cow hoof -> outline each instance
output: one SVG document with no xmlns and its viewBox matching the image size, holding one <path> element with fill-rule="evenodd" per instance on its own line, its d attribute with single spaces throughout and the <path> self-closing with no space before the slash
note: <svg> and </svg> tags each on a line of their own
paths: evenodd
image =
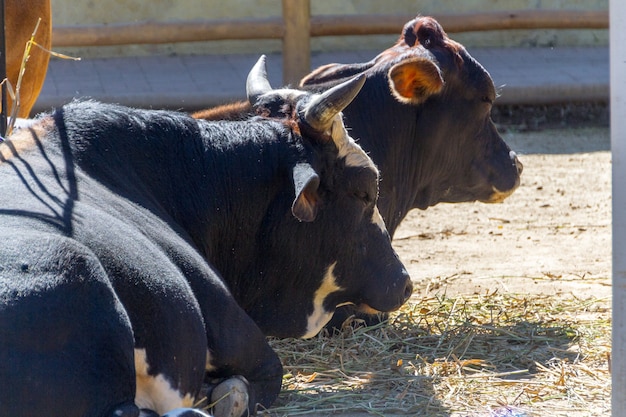
<svg viewBox="0 0 626 417">
<path fill-rule="evenodd" d="M 137 406 L 133 403 L 126 403 L 118 406 L 107 416 L 110 417 L 134 417 L 143 416 Z"/>
<path fill-rule="evenodd" d="M 178 408 L 173 410 L 172 410 L 162 416 L 163 417 L 211 417 L 211 415 L 204 412 L 200 410 L 191 408 Z"/>
<path fill-rule="evenodd" d="M 240 417 L 247 411 L 249 398 L 246 384 L 240 379 L 235 377 L 226 380 L 217 385 L 213 390 L 211 394 L 211 403 L 214 404 L 212 411 L 215 417 Z"/>
</svg>

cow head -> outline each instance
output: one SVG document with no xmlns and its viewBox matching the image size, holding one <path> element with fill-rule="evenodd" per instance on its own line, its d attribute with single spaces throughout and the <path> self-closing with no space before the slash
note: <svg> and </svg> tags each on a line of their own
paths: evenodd
<svg viewBox="0 0 626 417">
<path fill-rule="evenodd" d="M 459 162 L 468 164 L 458 174 L 471 173 L 470 179 L 463 181 L 462 176 L 455 178 L 459 185 L 453 184 L 440 196 L 440 201 L 450 202 L 478 200 L 486 203 L 501 202 L 513 192 L 519 184 L 519 175 L 523 167 L 516 156 L 503 141 L 490 117 L 492 106 L 497 96 L 493 82 L 487 71 L 469 54 L 463 46 L 447 37 L 440 25 L 432 18 L 418 18 L 405 25 L 401 39 L 398 43 L 400 47 L 398 61 L 390 69 L 388 75 L 392 90 L 398 99 L 412 105 L 420 104 L 432 97 L 432 101 L 424 108 L 425 125 L 431 114 L 444 114 L 448 108 L 451 116 L 441 122 L 434 132 L 440 132 L 442 152 L 449 152 L 455 157 L 461 155 L 447 150 L 449 145 L 460 145 L 460 152 L 468 152 L 474 161 L 465 161 L 458 158 L 451 162 L 441 159 L 451 169 Z M 454 134 L 454 129 L 460 129 L 465 138 L 458 143 L 446 144 L 444 140 Z M 427 51 L 426 59 L 415 59 L 413 51 L 417 48 Z M 404 57 L 404 53 L 409 53 L 411 58 Z"/>
<path fill-rule="evenodd" d="M 411 208 L 423 209 L 441 202 L 481 201 L 490 203 L 501 202 L 515 190 L 519 184 L 522 167 L 516 156 L 499 135 L 490 115 L 497 93 L 490 75 L 461 45 L 448 37 L 437 21 L 428 17 L 419 17 L 406 24 L 397 43 L 369 62 L 358 64 L 330 64 L 319 68 L 303 79 L 301 85 L 310 88 L 324 88 L 362 71 L 367 75 L 367 81 L 358 97 L 344 112 L 347 122 L 353 129 L 351 133 L 367 151 L 382 172 L 380 208 L 388 228 L 392 233 Z"/>
<path fill-rule="evenodd" d="M 371 160 L 349 135 L 343 124 L 341 112 L 358 92 L 364 81 L 363 77 L 351 79 L 320 94 L 287 89 L 272 89 L 265 75 L 264 61 L 262 57 L 249 75 L 247 91 L 262 119 L 268 116 L 271 121 L 280 120 L 293 133 L 294 141 L 289 145 L 296 150 L 297 158 L 289 163 L 290 192 L 281 192 L 267 208 L 254 247 L 256 264 L 249 267 L 245 280 L 229 284 L 236 299 L 266 334 L 287 337 L 312 337 L 327 323 L 338 305 L 353 304 L 366 311 L 391 311 L 400 307 L 411 294 L 412 286 L 408 274 L 391 246 L 390 238 L 376 205 L 378 190 L 378 170 Z"/>
</svg>

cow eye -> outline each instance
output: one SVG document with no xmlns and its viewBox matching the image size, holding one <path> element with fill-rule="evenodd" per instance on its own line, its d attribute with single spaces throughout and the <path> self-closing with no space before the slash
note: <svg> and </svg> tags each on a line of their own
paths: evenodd
<svg viewBox="0 0 626 417">
<path fill-rule="evenodd" d="M 367 191 L 355 191 L 353 195 L 358 199 L 362 201 L 367 204 L 370 204 L 372 201 L 372 199 L 370 195 Z"/>
<path fill-rule="evenodd" d="M 489 104 L 493 104 L 493 100 L 494 101 L 491 97 L 487 96 L 483 96 L 481 99 L 481 101 Z"/>
</svg>

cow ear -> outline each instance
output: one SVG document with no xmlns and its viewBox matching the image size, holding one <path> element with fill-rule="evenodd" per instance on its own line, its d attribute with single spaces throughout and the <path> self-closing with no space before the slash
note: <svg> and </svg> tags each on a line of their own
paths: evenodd
<svg viewBox="0 0 626 417">
<path fill-rule="evenodd" d="M 432 95 L 440 92 L 444 85 L 444 80 L 438 66 L 430 60 L 422 58 L 405 60 L 395 65 L 389 70 L 388 77 L 390 87 L 394 95 L 399 101 L 409 104 L 419 104 L 423 102 Z"/>
<path fill-rule="evenodd" d="M 293 170 L 293 176 L 295 188 L 295 199 L 292 205 L 292 213 L 298 220 L 306 222 L 312 222 L 316 218 L 320 203 L 320 198 L 318 192 L 318 188 L 320 183 L 320 179 L 318 175 L 310 165 L 306 163 L 300 163 L 295 166 Z"/>
</svg>

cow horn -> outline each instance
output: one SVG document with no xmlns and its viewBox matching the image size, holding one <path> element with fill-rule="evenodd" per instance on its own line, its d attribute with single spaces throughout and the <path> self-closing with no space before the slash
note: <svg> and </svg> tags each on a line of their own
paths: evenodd
<svg viewBox="0 0 626 417">
<path fill-rule="evenodd" d="M 272 90 L 272 88 L 267 77 L 266 66 L 265 59 L 266 61 L 266 55 L 261 55 L 261 56 L 249 72 L 246 83 L 246 91 L 248 100 L 251 105 L 254 105 L 260 96 Z"/>
<path fill-rule="evenodd" d="M 304 111 L 304 120 L 313 128 L 318 131 L 324 131 L 328 129 L 332 123 L 332 119 L 340 112 L 349 105 L 359 92 L 365 82 L 366 77 L 362 74 L 361 74 L 332 88 L 319 95 L 309 102 Z"/>
</svg>

